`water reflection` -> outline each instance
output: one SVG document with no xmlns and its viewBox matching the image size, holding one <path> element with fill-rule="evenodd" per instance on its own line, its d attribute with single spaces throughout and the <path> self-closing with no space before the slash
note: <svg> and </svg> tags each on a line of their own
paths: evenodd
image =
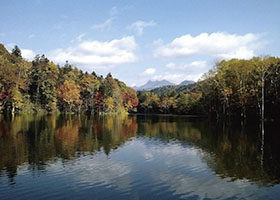
<svg viewBox="0 0 280 200">
<path fill-rule="evenodd" d="M 172 197 L 206 197 L 204 194 L 207 187 L 224 187 L 228 181 L 234 185 L 228 185 L 227 194 L 222 198 L 229 198 L 235 195 L 228 190 L 235 187 L 241 191 L 240 187 L 248 188 L 247 181 L 262 186 L 273 186 L 279 184 L 280 180 L 280 141 L 276 131 L 280 129 L 274 124 L 266 124 L 265 138 L 258 126 L 245 127 L 211 124 L 205 120 L 192 118 L 169 116 L 133 116 L 121 115 L 117 116 L 91 117 L 83 115 L 56 115 L 41 116 L 27 115 L 23 116 L 5 117 L 1 116 L 0 121 L 0 187 L 1 185 L 1 177 L 8 177 L 10 184 L 15 184 L 17 173 L 22 172 L 21 168 L 36 173 L 51 173 L 48 171 L 54 170 L 56 175 L 63 170 L 64 176 L 71 174 L 71 180 L 87 187 L 112 187 L 122 191 L 121 195 L 131 194 L 136 190 L 144 192 L 149 186 L 154 192 L 166 187 Z M 215 198 L 220 195 L 209 189 L 208 196 Z M 132 195 L 140 197 L 138 192 Z M 171 197 L 164 193 L 165 198 Z M 189 191 L 186 194 L 186 187 Z"/>
<path fill-rule="evenodd" d="M 17 168 L 23 164 L 28 163 L 30 169 L 35 170 L 43 171 L 49 162 L 55 162 L 56 158 L 70 159 L 74 158 L 85 152 L 103 151 L 108 155 L 113 150 L 124 143 L 131 138 L 136 136 L 137 125 L 136 118 L 130 118 L 126 115 L 113 116 L 104 118 L 92 118 L 85 116 L 57 116 L 53 115 L 45 116 L 40 116 L 28 115 L 26 116 L 16 116 L 12 118 L 2 116 L 0 120 L 0 173 L 6 172 L 12 184 L 17 173 Z"/>
<path fill-rule="evenodd" d="M 144 136 L 153 138 L 157 137 L 163 140 L 168 141 L 175 139 L 192 145 L 208 153 L 206 157 L 202 156 L 205 161 L 215 172 L 224 178 L 229 176 L 232 180 L 241 179 L 247 179 L 251 181 L 258 181 L 264 184 L 275 184 L 279 183 L 280 178 L 279 174 L 280 170 L 279 158 L 280 152 L 280 143 L 278 133 L 279 127 L 276 127 L 275 124 L 268 124 L 266 128 L 265 139 L 264 134 L 258 126 L 241 127 L 235 125 L 229 126 L 213 124 L 208 123 L 199 119 L 188 119 L 172 117 L 154 117 L 155 119 L 148 119 L 143 116 L 143 122 L 139 123 L 139 132 Z"/>
</svg>

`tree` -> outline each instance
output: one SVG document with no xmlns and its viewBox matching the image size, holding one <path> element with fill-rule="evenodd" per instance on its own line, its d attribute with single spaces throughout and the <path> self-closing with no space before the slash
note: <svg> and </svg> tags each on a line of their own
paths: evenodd
<svg viewBox="0 0 280 200">
<path fill-rule="evenodd" d="M 105 106 L 105 110 L 104 111 L 109 113 L 114 111 L 115 106 L 114 105 L 114 99 L 112 97 L 108 97 L 107 100 L 106 98 L 104 102 Z"/>
<path fill-rule="evenodd" d="M 3 112 L 9 112 L 13 113 L 17 111 L 22 107 L 23 99 L 23 95 L 26 95 L 28 88 L 28 84 L 29 80 L 28 76 L 28 72 L 30 69 L 30 64 L 26 61 L 9 53 L 4 47 L 3 45 L 0 45 L 0 94 L 1 108 Z"/>
<path fill-rule="evenodd" d="M 121 85 L 123 97 L 123 101 L 125 109 L 130 112 L 135 112 L 136 110 L 136 108 L 138 104 L 138 100 L 136 92 L 134 89 L 124 86 L 126 85 Z"/>
<path fill-rule="evenodd" d="M 16 44 L 12 50 L 12 55 L 16 56 L 17 57 L 22 58 L 21 51 L 20 49 Z"/>
<path fill-rule="evenodd" d="M 81 96 L 83 103 L 83 105 L 86 110 L 87 111 L 91 111 L 89 112 L 94 113 L 95 103 L 95 96 L 100 86 L 100 83 L 96 76 L 89 74 L 85 74 L 87 75 L 84 75 L 81 81 Z"/>
<path fill-rule="evenodd" d="M 158 106 L 161 112 L 165 113 L 169 113 L 172 112 L 172 109 L 176 108 L 177 105 L 176 104 L 177 99 L 176 98 L 174 92 L 173 95 L 170 93 L 169 94 L 160 96 L 160 101 L 158 101 Z"/>
<path fill-rule="evenodd" d="M 44 55 L 41 56 L 37 55 L 32 63 L 31 76 L 30 93 L 33 102 L 50 112 L 56 109 L 56 94 L 59 71 L 58 67 L 53 63 L 48 60 Z"/>
<path fill-rule="evenodd" d="M 157 112 L 158 110 L 159 103 L 160 99 L 159 99 L 158 95 L 152 92 L 142 92 L 144 93 L 140 93 L 139 99 L 139 103 L 140 109 L 144 111 L 145 112 Z"/>
<path fill-rule="evenodd" d="M 42 89 L 41 87 L 42 94 L 41 92 L 42 98 L 41 96 L 42 100 L 41 103 L 44 107 L 46 110 L 51 111 L 55 110 L 56 106 L 56 87 L 58 76 L 59 71 L 57 67 L 53 62 L 49 63 L 48 64 L 44 70 L 44 79 L 42 82 Z"/>
<path fill-rule="evenodd" d="M 260 97 L 261 106 L 259 106 L 260 110 L 261 120 L 264 120 L 265 116 L 265 82 L 266 78 L 268 75 L 270 63 L 269 62 L 269 58 L 263 58 L 263 59 L 259 57 L 257 59 L 256 57 L 252 59 L 252 60 L 256 68 L 256 72 L 257 80 L 259 84 L 261 87 L 261 99 Z"/>
<path fill-rule="evenodd" d="M 33 103 L 40 104 L 41 96 L 40 89 L 42 85 L 42 83 L 44 79 L 44 70 L 48 64 L 49 62 L 49 61 L 43 54 L 42 56 L 38 55 L 37 54 L 32 62 L 32 66 L 30 74 L 31 83 L 30 84 L 30 89 L 29 91 L 32 98 Z"/>
<path fill-rule="evenodd" d="M 64 106 L 62 107 L 66 107 L 67 110 L 71 112 L 74 107 L 74 106 L 78 106 L 81 104 L 80 95 L 80 89 L 78 85 L 76 85 L 74 81 L 70 81 L 66 80 L 62 85 L 60 85 L 57 91 L 57 95 L 61 102 Z"/>
<path fill-rule="evenodd" d="M 0 110 L 4 112 L 11 112 L 13 113 L 22 109 L 26 109 L 26 111 L 46 111 L 51 112 L 58 108 L 62 111 L 89 111 L 93 114 L 97 108 L 99 112 L 109 112 L 130 111 L 134 110 L 138 103 L 136 92 L 131 88 L 127 87 L 124 83 L 112 77 L 110 72 L 105 79 L 101 76 L 97 76 L 94 71 L 90 74 L 78 69 L 67 62 L 62 68 L 49 61 L 45 55 L 36 55 L 32 63 L 22 59 L 20 49 L 16 45 L 11 54 L 5 49 L 4 45 L 0 44 Z"/>
</svg>

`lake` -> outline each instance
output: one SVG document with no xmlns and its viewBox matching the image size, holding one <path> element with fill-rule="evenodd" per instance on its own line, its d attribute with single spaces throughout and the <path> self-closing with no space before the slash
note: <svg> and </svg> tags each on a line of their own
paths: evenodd
<svg viewBox="0 0 280 200">
<path fill-rule="evenodd" d="M 44 116 L 21 115 L 12 117 L 0 116 L 0 199 L 145 199 L 280 199 L 280 144 L 279 125 L 275 123 L 267 123 L 265 127 L 265 134 L 261 134 L 259 123 L 243 126 L 236 124 L 229 125 L 212 123 L 206 119 L 181 116 L 132 115 L 93 117 L 82 115 L 50 115 Z"/>
</svg>

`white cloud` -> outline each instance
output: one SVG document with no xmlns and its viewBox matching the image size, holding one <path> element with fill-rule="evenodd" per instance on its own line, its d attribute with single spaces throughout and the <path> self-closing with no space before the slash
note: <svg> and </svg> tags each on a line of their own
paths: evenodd
<svg viewBox="0 0 280 200">
<path fill-rule="evenodd" d="M 173 40 L 172 42 L 165 45 L 161 45 L 155 50 L 154 55 L 157 57 L 175 58 L 178 57 L 188 57 L 194 55 L 205 55 L 218 58 L 228 59 L 232 58 L 249 59 L 255 55 L 255 50 L 260 47 L 260 35 L 250 33 L 243 35 L 230 34 L 221 32 L 217 32 L 212 34 L 204 33 L 199 34 L 201 35 L 194 36 L 187 34 Z"/>
<path fill-rule="evenodd" d="M 5 46 L 9 52 L 11 52 L 13 48 L 14 48 L 16 44 L 14 43 L 9 43 L 5 45 Z"/>
<path fill-rule="evenodd" d="M 20 48 L 22 57 L 29 61 L 32 61 L 36 55 L 36 54 L 33 50 L 27 49 L 21 49 Z M 13 48 L 14 48 L 16 44 L 14 43 L 9 43 L 6 45 L 5 46 L 10 53 L 11 53 Z"/>
<path fill-rule="evenodd" d="M 154 68 L 148 68 L 141 74 L 144 75 L 151 75 L 155 73 L 156 71 L 156 69 Z"/>
<path fill-rule="evenodd" d="M 102 31 L 103 31 L 110 28 L 113 20 L 115 18 L 111 18 L 107 19 L 104 23 L 98 24 L 96 24 L 91 27 L 91 29 L 96 30 L 96 29 Z"/>
<path fill-rule="evenodd" d="M 173 73 L 174 74 L 166 72 L 165 73 L 160 75 L 156 75 L 152 77 L 152 80 L 167 80 L 173 83 L 179 84 L 180 83 L 185 80 L 191 80 L 195 81 L 199 80 L 199 79 L 202 75 L 204 73 L 190 74 L 185 74 L 179 73 L 181 74 Z"/>
<path fill-rule="evenodd" d="M 134 87 L 138 84 L 135 83 L 132 83 L 128 86 L 133 87 Z"/>
<path fill-rule="evenodd" d="M 137 21 L 133 23 L 129 26 L 127 27 L 130 29 L 134 31 L 139 35 L 142 35 L 144 30 L 144 28 L 149 27 L 155 26 L 157 24 L 153 21 L 151 21 L 147 22 L 139 20 L 140 21 Z"/>
<path fill-rule="evenodd" d="M 35 52 L 31 51 L 33 50 L 25 49 L 21 49 L 21 51 L 22 57 L 29 61 L 32 61 L 36 55 Z"/>
<path fill-rule="evenodd" d="M 105 69 L 109 67 L 112 67 L 118 64 L 129 63 L 136 61 L 136 56 L 134 52 L 137 47 L 137 45 L 133 36 L 129 36 L 124 38 L 103 42 L 94 40 L 92 41 L 85 41 L 80 43 L 76 46 L 70 47 L 66 49 L 58 49 L 50 53 L 50 58 L 55 62 L 62 64 L 67 60 L 71 63 L 75 64 L 80 67 L 84 70 L 88 71 L 92 71 L 94 69 Z"/>
<path fill-rule="evenodd" d="M 194 71 L 206 69 L 207 67 L 208 66 L 206 61 L 194 61 L 190 63 L 182 63 L 176 64 L 172 62 L 168 63 L 166 66 L 167 69 L 174 70 L 186 70 L 191 72 Z"/>
</svg>

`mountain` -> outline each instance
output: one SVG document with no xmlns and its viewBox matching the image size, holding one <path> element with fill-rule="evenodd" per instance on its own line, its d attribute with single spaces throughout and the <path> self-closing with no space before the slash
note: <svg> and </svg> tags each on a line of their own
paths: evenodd
<svg viewBox="0 0 280 200">
<path fill-rule="evenodd" d="M 189 85 L 195 83 L 194 81 L 186 80 L 184 81 L 179 84 L 180 86 L 185 85 Z"/>
<path fill-rule="evenodd" d="M 171 85 L 175 85 L 175 84 L 170 82 L 166 80 L 158 81 L 153 81 L 149 80 L 147 83 L 139 87 L 134 87 L 134 89 L 139 91 L 142 90 L 152 90 L 152 89 L 164 86 Z"/>
<path fill-rule="evenodd" d="M 149 80 L 147 83 L 139 87 L 134 87 L 132 88 L 138 91 L 145 90 L 147 91 L 152 90 L 153 90 L 157 88 L 164 87 L 161 89 L 165 90 L 177 88 L 177 87 L 174 86 L 185 86 L 190 85 L 195 83 L 194 81 L 186 80 L 182 82 L 178 85 L 177 85 L 166 80 L 158 81 L 153 81 Z"/>
</svg>

